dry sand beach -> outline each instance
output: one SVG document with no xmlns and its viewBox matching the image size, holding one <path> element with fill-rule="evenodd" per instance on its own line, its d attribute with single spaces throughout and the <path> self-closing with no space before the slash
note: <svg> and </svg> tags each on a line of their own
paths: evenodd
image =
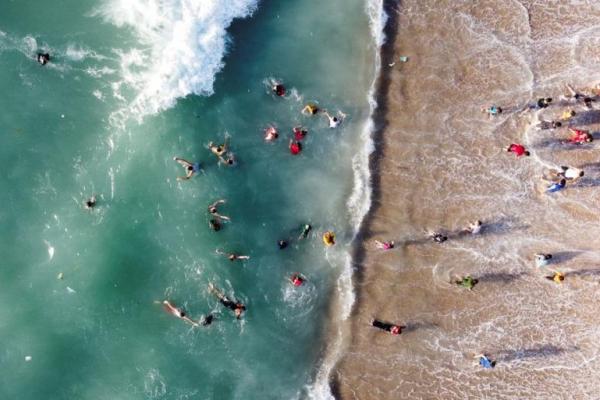
<svg viewBox="0 0 600 400">
<path fill-rule="evenodd" d="M 345 352 L 331 376 L 332 390 L 339 399 L 588 399 L 599 398 L 600 372 L 595 364 L 599 355 L 600 321 L 595 310 L 600 298 L 600 149 L 597 142 L 580 146 L 560 144 L 559 140 L 569 137 L 567 130 L 537 131 L 538 119 L 556 119 L 569 106 L 559 100 L 567 82 L 580 89 L 600 82 L 600 1 L 410 0 L 385 3 L 390 19 L 386 31 L 388 39 L 383 51 L 375 152 L 371 161 L 373 176 L 373 206 L 362 227 L 355 254 L 357 302 L 345 330 Z M 540 193 L 540 177 L 548 168 L 562 165 L 582 167 L 586 175 L 581 181 L 555 194 Z M 548 268 L 563 271 L 567 278 L 561 285 L 543 278 L 551 273 L 535 267 L 532 255 L 536 252 L 553 253 L 553 262 Z M 592 111 L 575 104 L 578 115 L 570 124 L 597 133 L 600 116 L 600 103 Z M 394 336 L 369 326 L 373 317 L 407 326 L 401 335 Z M 485 228 L 478 236 L 455 235 L 472 219 L 484 220 Z M 548 95 L 556 100 L 545 110 L 519 112 L 526 104 Z M 422 233 L 426 229 L 444 229 L 451 238 L 444 244 L 433 243 Z M 499 362 L 493 370 L 482 369 L 472 357 L 485 351 Z M 469 273 L 480 281 L 472 292 L 450 282 Z M 533 155 L 519 158 L 504 150 L 511 143 L 523 143 Z M 491 120 L 479 110 L 495 103 L 508 111 Z M 384 252 L 373 247 L 373 240 L 396 240 L 396 249 Z M 387 66 L 404 54 L 410 61 Z"/>
</svg>

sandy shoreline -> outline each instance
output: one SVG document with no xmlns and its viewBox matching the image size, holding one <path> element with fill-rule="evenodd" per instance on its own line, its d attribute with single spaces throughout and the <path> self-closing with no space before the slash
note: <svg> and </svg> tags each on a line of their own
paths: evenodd
<svg viewBox="0 0 600 400">
<path fill-rule="evenodd" d="M 600 60 L 578 57 L 591 52 L 588 40 L 600 24 L 600 6 L 587 5 L 565 15 L 566 4 L 505 3 L 491 0 L 482 2 L 413 0 L 385 3 L 390 18 L 386 30 L 387 42 L 382 49 L 382 66 L 374 139 L 377 147 L 371 161 L 373 180 L 372 208 L 363 223 L 354 257 L 357 300 L 345 331 L 345 352 L 331 376 L 332 392 L 339 399 L 462 398 L 593 398 L 600 374 L 592 365 L 600 353 L 595 344 L 600 337 L 596 314 L 600 235 L 596 186 L 600 176 L 598 144 L 575 148 L 557 144 L 557 139 L 567 137 L 567 132 L 538 131 L 533 128 L 538 118 L 554 119 L 566 108 L 556 106 L 540 112 L 508 113 L 490 121 L 478 109 L 493 102 L 508 108 L 526 103 L 543 95 L 558 98 L 567 82 L 580 86 L 600 77 L 594 70 Z M 579 184 L 552 196 L 537 193 L 543 170 L 556 165 L 584 166 L 586 178 Z M 488 225 L 478 237 L 454 236 L 442 246 L 424 239 L 424 228 L 442 229 L 453 234 L 475 217 Z M 532 267 L 531 255 L 536 251 L 555 254 L 554 268 L 567 273 L 567 280 L 560 286 L 543 278 L 547 274 Z M 407 326 L 402 335 L 397 338 L 368 326 L 373 317 Z M 594 112 L 574 105 L 580 115 L 573 125 L 598 131 Z M 499 361 L 491 372 L 475 365 L 471 356 L 486 351 Z M 534 153 L 528 158 L 517 159 L 503 150 L 512 142 L 524 143 Z M 471 293 L 449 282 L 469 273 L 481 281 Z M 396 249 L 385 253 L 373 248 L 372 239 L 397 241 Z M 401 55 L 409 55 L 409 62 L 387 67 Z M 569 29 L 569 24 L 586 34 Z"/>
</svg>

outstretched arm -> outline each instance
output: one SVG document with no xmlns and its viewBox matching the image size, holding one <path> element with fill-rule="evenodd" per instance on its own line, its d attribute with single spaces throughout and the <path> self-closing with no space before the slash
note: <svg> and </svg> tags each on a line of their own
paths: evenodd
<svg viewBox="0 0 600 400">
<path fill-rule="evenodd" d="M 189 167 L 193 165 L 193 164 L 188 161 L 181 158 L 176 157 L 172 158 L 181 165 L 185 167 Z"/>
<path fill-rule="evenodd" d="M 212 208 L 217 206 L 221 204 L 223 204 L 227 201 L 223 199 L 220 199 L 216 201 L 210 205 L 209 206 L 208 208 Z"/>
</svg>

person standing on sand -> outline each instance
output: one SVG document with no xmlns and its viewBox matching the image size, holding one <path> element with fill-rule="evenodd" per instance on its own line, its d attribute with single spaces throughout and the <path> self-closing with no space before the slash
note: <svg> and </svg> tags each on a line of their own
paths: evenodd
<svg viewBox="0 0 600 400">
<path fill-rule="evenodd" d="M 565 278 L 565 275 L 562 273 L 558 271 L 554 271 L 554 274 L 551 276 L 546 276 L 546 279 L 554 281 L 555 283 L 559 283 L 559 284 L 563 282 Z"/>
<path fill-rule="evenodd" d="M 480 233 L 483 225 L 482 226 L 482 221 L 478 220 L 471 222 L 467 227 L 463 229 L 463 232 L 475 235 Z"/>
<path fill-rule="evenodd" d="M 513 143 L 508 147 L 506 151 L 515 153 L 517 157 L 520 157 L 524 155 L 526 156 L 530 156 L 530 152 L 526 150 L 526 149 L 523 145 L 519 144 L 515 144 Z"/>
<path fill-rule="evenodd" d="M 491 106 L 487 108 L 482 108 L 481 111 L 489 116 L 489 118 L 491 118 L 495 116 L 497 116 L 503 112 L 503 109 L 494 105 Z"/>
<path fill-rule="evenodd" d="M 534 256 L 535 263 L 538 268 L 543 268 L 541 267 L 547 266 L 552 258 L 552 254 L 542 253 L 535 253 Z"/>
<path fill-rule="evenodd" d="M 494 368 L 496 364 L 496 360 L 491 360 L 490 357 L 485 354 L 480 354 L 473 357 L 477 359 L 478 359 L 478 364 L 484 368 L 486 369 L 490 369 Z"/>
<path fill-rule="evenodd" d="M 552 193 L 557 192 L 564 189 L 566 186 L 566 181 L 565 179 L 561 179 L 559 182 L 551 184 L 551 185 L 547 187 L 546 192 L 547 193 Z"/>
<path fill-rule="evenodd" d="M 394 241 L 388 241 L 382 242 L 378 240 L 374 240 L 374 241 L 376 248 L 383 250 L 390 250 L 394 248 Z"/>
<path fill-rule="evenodd" d="M 455 284 L 466 288 L 470 290 L 473 290 L 474 286 L 478 283 L 478 280 L 473 278 L 469 275 L 468 275 L 460 279 L 455 281 Z"/>
</svg>

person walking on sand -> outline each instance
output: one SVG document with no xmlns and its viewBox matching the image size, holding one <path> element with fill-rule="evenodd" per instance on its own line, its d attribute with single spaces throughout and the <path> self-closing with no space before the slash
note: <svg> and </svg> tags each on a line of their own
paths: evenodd
<svg viewBox="0 0 600 400">
<path fill-rule="evenodd" d="M 371 322 L 371 326 L 375 327 L 382 330 L 389 332 L 393 335 L 397 335 L 401 334 L 402 327 L 400 325 L 396 325 L 380 321 L 374 318 Z"/>
<path fill-rule="evenodd" d="M 547 192 L 545 193 L 552 193 L 557 192 L 564 189 L 566 186 L 566 179 L 562 179 L 558 182 L 556 182 L 547 187 L 545 191 Z"/>
<path fill-rule="evenodd" d="M 478 354 L 473 358 L 478 359 L 478 364 L 484 368 L 486 369 L 490 369 L 494 368 L 496 364 L 496 360 L 491 360 L 489 356 L 485 354 Z"/>
<path fill-rule="evenodd" d="M 466 288 L 470 290 L 474 290 L 473 289 L 478 282 L 478 280 L 473 278 L 469 275 L 468 275 L 460 279 L 455 281 L 455 284 Z"/>
<path fill-rule="evenodd" d="M 439 232 L 431 231 L 426 231 L 427 236 L 432 240 L 437 243 L 442 243 L 448 240 L 448 237 Z"/>
<path fill-rule="evenodd" d="M 524 155 L 526 156 L 530 156 L 530 152 L 526 150 L 526 149 L 523 145 L 519 144 L 515 144 L 513 143 L 508 147 L 506 151 L 515 153 L 517 157 L 520 157 Z"/>
<path fill-rule="evenodd" d="M 552 100 L 552 98 L 548 98 L 550 97 L 546 98 L 539 98 L 535 104 L 531 106 L 530 107 L 530 108 L 535 109 L 542 109 L 546 108 L 551 104 Z"/>
<path fill-rule="evenodd" d="M 553 171 L 557 177 L 561 177 L 572 183 L 580 179 L 584 176 L 584 171 L 580 169 L 572 167 L 566 166 L 561 166 L 560 169 L 561 170 Z"/>
<path fill-rule="evenodd" d="M 463 230 L 464 233 L 471 234 L 475 235 L 480 233 L 483 225 L 482 226 L 482 221 L 478 220 L 476 220 L 472 222 L 466 227 Z"/>
<path fill-rule="evenodd" d="M 171 304 L 168 300 L 164 300 L 162 303 L 165 310 L 171 314 L 196 327 L 199 326 L 198 323 L 190 319 L 182 309 L 178 308 Z"/>
<path fill-rule="evenodd" d="M 225 295 L 211 283 L 209 283 L 209 290 L 219 301 L 222 305 L 229 309 L 233 311 L 236 319 L 240 319 L 243 313 L 246 309 L 245 305 L 238 301 L 232 300 Z"/>
<path fill-rule="evenodd" d="M 547 266 L 552 258 L 552 254 L 544 253 L 535 253 L 534 256 L 536 267 L 541 268 Z"/>
<path fill-rule="evenodd" d="M 491 118 L 495 116 L 497 116 L 503 112 L 503 109 L 500 107 L 493 105 L 491 106 L 486 108 L 482 108 L 481 110 L 482 112 L 487 114 L 489 118 Z"/>
<path fill-rule="evenodd" d="M 562 123 L 559 121 L 548 121 L 542 120 L 538 123 L 537 128 L 541 130 L 545 130 L 556 129 L 562 127 Z"/>
<path fill-rule="evenodd" d="M 560 119 L 563 121 L 568 121 L 574 117 L 576 116 L 576 112 L 573 110 L 565 110 L 561 115 Z"/>
<path fill-rule="evenodd" d="M 590 131 L 569 128 L 569 130 L 572 134 L 570 138 L 568 139 L 568 143 L 577 144 L 588 143 L 593 141 L 593 136 L 588 132 Z"/>
<path fill-rule="evenodd" d="M 177 162 L 182 166 L 184 167 L 186 172 L 186 176 L 183 176 L 177 177 L 177 180 L 187 180 L 194 176 L 197 172 L 201 170 L 201 168 L 200 163 L 192 163 L 181 158 L 175 157 L 172 159 Z"/>
<path fill-rule="evenodd" d="M 394 248 L 394 241 L 388 241 L 382 242 L 378 240 L 374 240 L 374 241 L 376 248 L 383 250 L 390 250 Z"/>
<path fill-rule="evenodd" d="M 219 214 L 218 211 L 217 207 L 222 204 L 226 203 L 226 200 L 222 199 L 220 199 L 209 205 L 207 209 L 209 213 L 215 217 L 216 218 L 228 221 L 230 221 L 230 217 Z"/>
<path fill-rule="evenodd" d="M 246 260 L 250 259 L 250 256 L 244 255 L 240 255 L 233 253 L 227 253 L 223 252 L 219 249 L 217 249 L 216 252 L 217 254 L 225 256 L 232 262 L 238 260 Z"/>
</svg>

